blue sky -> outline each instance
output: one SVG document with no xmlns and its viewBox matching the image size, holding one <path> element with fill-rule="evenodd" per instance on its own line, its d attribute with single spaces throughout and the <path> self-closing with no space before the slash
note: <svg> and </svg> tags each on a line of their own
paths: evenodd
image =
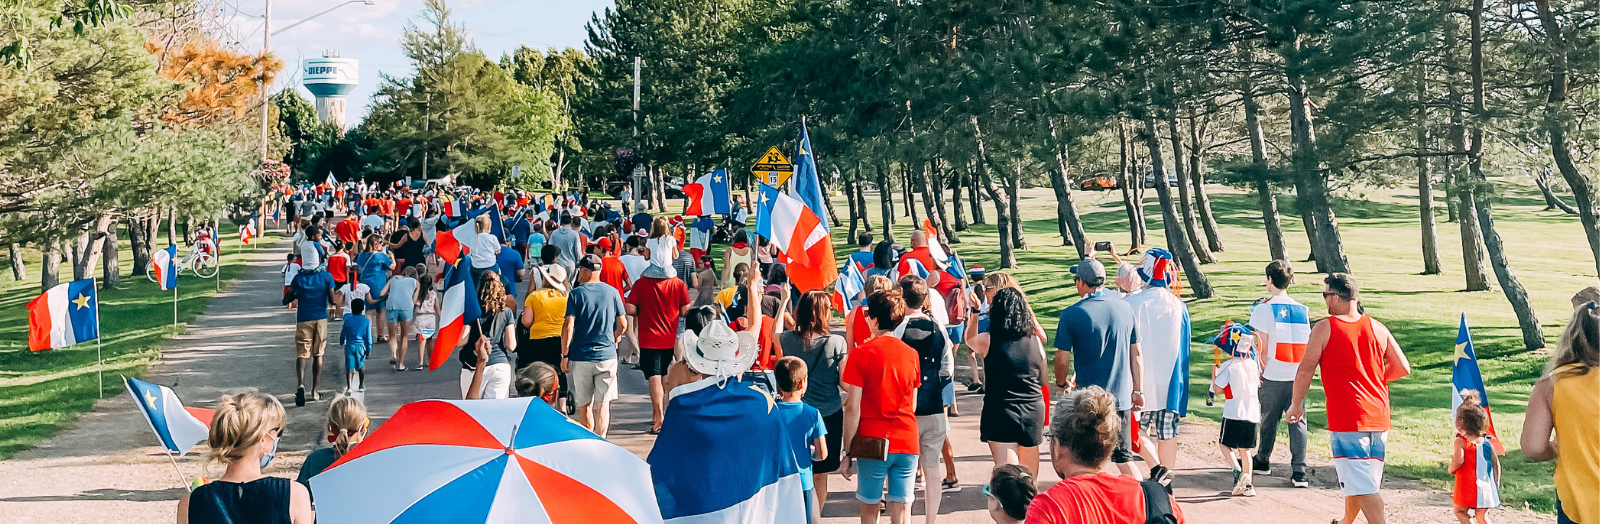
<svg viewBox="0 0 1600 524">
<path fill-rule="evenodd" d="M 347 126 L 355 126 L 364 116 L 381 72 L 393 76 L 410 75 L 413 69 L 399 47 L 401 33 L 408 22 L 419 21 L 423 0 L 375 0 L 376 5 L 350 4 L 271 38 L 273 52 L 288 63 L 284 74 L 274 86 L 275 91 L 292 85 L 309 99 L 311 94 L 299 85 L 300 59 L 320 57 L 325 49 L 338 49 L 343 57 L 360 59 L 361 83 L 348 99 Z M 493 60 L 522 45 L 538 48 L 573 46 L 582 50 L 586 32 L 584 27 L 593 13 L 614 5 L 612 0 L 451 0 L 452 17 L 467 28 L 474 44 Z M 221 14 L 231 34 L 223 38 L 238 41 L 239 46 L 252 52 L 261 49 L 264 0 L 220 0 Z M 278 30 L 335 5 L 335 0 L 273 0 L 273 27 Z"/>
</svg>

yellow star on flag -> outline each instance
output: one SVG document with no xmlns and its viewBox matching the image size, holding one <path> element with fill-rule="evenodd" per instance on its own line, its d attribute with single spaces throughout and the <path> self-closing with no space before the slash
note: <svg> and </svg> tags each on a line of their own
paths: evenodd
<svg viewBox="0 0 1600 524">
<path fill-rule="evenodd" d="M 721 183 L 722 181 L 722 177 L 718 175 L 713 175 L 712 180 L 715 183 Z"/>
<path fill-rule="evenodd" d="M 151 409 L 155 409 L 158 407 L 156 405 L 157 397 L 152 393 L 146 390 L 145 395 L 146 401 Z"/>
<path fill-rule="evenodd" d="M 1470 359 L 1471 357 L 1467 354 L 1466 349 L 1469 343 L 1464 342 L 1462 343 L 1458 343 L 1455 347 L 1454 356 L 1454 360 Z"/>
<path fill-rule="evenodd" d="M 775 402 L 770 394 L 756 386 L 752 384 L 749 389 L 755 390 L 763 396 L 767 402 L 768 408 L 768 413 L 770 413 L 775 406 Z"/>
<path fill-rule="evenodd" d="M 85 294 L 80 294 L 76 300 L 70 301 L 77 305 L 79 309 L 87 308 L 91 299 Z"/>
</svg>

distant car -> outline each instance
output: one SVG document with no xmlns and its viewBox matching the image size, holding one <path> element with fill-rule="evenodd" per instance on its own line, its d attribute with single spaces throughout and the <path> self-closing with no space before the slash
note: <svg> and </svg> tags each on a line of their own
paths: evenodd
<svg viewBox="0 0 1600 524">
<path fill-rule="evenodd" d="M 1148 174 L 1144 176 L 1143 187 L 1148 188 L 1156 188 L 1154 174 Z M 1168 187 L 1176 187 L 1179 183 L 1176 174 L 1168 174 Z"/>
<path fill-rule="evenodd" d="M 1079 183 L 1079 189 L 1086 191 L 1096 191 L 1117 189 L 1119 186 L 1116 178 L 1109 176 L 1099 176 L 1086 179 Z"/>
<path fill-rule="evenodd" d="M 612 176 L 607 181 L 605 192 L 613 198 L 620 199 L 622 189 L 630 184 L 632 180 L 632 176 Z M 668 180 L 665 184 L 665 190 L 666 198 L 683 198 L 682 183 L 676 180 Z M 647 177 L 640 182 L 648 189 L 650 183 Z M 640 198 L 640 195 L 635 193 L 634 198 Z"/>
</svg>

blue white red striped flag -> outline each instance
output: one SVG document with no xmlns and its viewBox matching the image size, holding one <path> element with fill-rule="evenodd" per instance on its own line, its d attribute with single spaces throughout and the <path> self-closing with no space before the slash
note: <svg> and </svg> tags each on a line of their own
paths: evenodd
<svg viewBox="0 0 1600 524">
<path fill-rule="evenodd" d="M 215 410 L 185 407 L 170 388 L 124 376 L 126 387 L 163 447 L 167 450 L 183 456 L 197 443 L 207 438 L 209 431 L 209 423 Z"/>
<path fill-rule="evenodd" d="M 1502 455 L 1506 453 L 1503 445 L 1495 432 L 1489 398 L 1464 314 L 1462 314 L 1460 322 L 1452 366 L 1452 414 L 1462 403 L 1462 392 L 1466 390 L 1474 390 L 1478 392 L 1478 398 L 1488 417 L 1487 435 L 1491 437 L 1491 441 L 1495 451 Z"/>
<path fill-rule="evenodd" d="M 727 378 L 712 377 L 674 389 L 665 412 L 670 424 L 664 425 L 647 460 L 650 465 L 658 504 L 665 522 L 745 524 L 801 524 L 808 521 L 798 463 L 788 439 L 784 422 L 774 407 L 774 399 L 750 382 Z"/>
</svg>

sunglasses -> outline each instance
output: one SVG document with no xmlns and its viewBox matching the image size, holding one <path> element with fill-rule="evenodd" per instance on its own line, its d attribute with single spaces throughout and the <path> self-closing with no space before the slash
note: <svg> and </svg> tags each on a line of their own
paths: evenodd
<svg viewBox="0 0 1600 524">
<path fill-rule="evenodd" d="M 1335 292 L 1323 292 L 1322 295 L 1324 298 L 1331 297 L 1338 297 L 1343 298 L 1343 295 Z"/>
</svg>

